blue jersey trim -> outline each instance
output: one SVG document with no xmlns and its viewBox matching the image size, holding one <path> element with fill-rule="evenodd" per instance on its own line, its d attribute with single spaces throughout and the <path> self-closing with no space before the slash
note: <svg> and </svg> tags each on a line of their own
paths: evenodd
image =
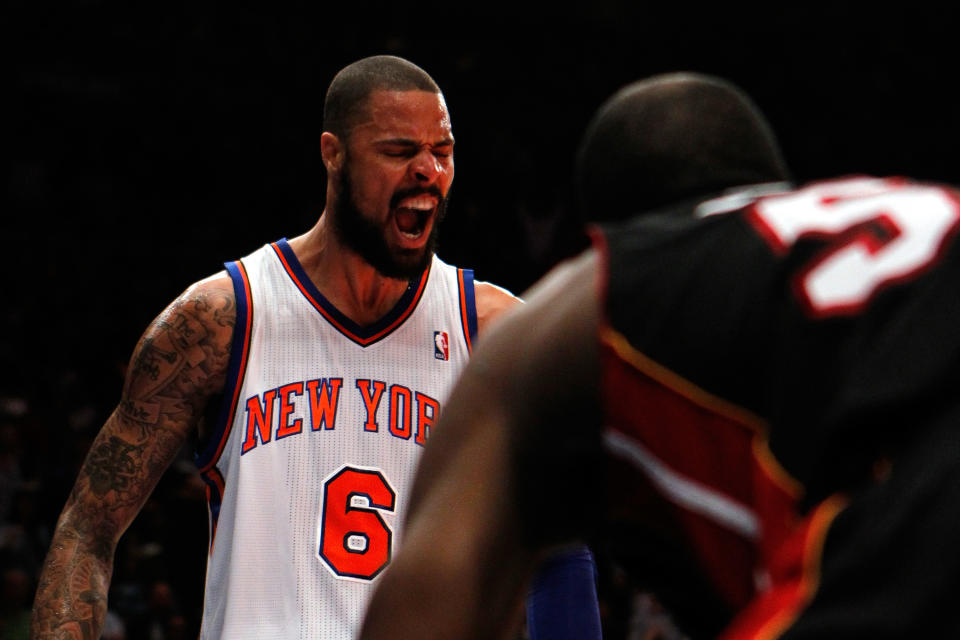
<svg viewBox="0 0 960 640">
<path fill-rule="evenodd" d="M 252 301 L 249 297 L 249 285 L 245 269 L 240 261 L 225 263 L 226 269 L 233 283 L 236 306 L 236 315 L 226 380 L 220 409 L 213 433 L 204 450 L 195 455 L 195 463 L 199 469 L 205 470 L 217 461 L 232 423 L 236 406 L 236 395 L 241 387 L 245 370 L 246 351 L 252 331 L 253 311 Z"/>
<path fill-rule="evenodd" d="M 208 553 L 212 554 L 214 544 L 219 521 L 219 517 L 223 502 L 223 497 L 225 489 L 225 482 L 218 468 L 214 466 L 209 470 L 200 474 L 201 478 L 206 485 L 206 493 L 209 515 L 209 532 Z"/>
<path fill-rule="evenodd" d="M 474 273 L 472 269 L 459 269 L 461 276 L 459 279 L 461 286 L 461 313 L 466 322 L 464 327 L 466 341 L 471 351 L 477 337 L 477 317 L 476 302 L 474 280 Z"/>
<path fill-rule="evenodd" d="M 362 346 L 368 346 L 384 338 L 402 324 L 399 320 L 410 313 L 416 305 L 425 287 L 425 282 L 430 270 L 429 265 L 421 276 L 410 281 L 404 293 L 391 310 L 383 317 L 371 325 L 361 326 L 350 319 L 336 308 L 316 287 L 305 271 L 286 239 L 280 239 L 273 245 L 280 254 L 290 276 L 304 295 L 330 323 L 342 334 Z"/>
</svg>

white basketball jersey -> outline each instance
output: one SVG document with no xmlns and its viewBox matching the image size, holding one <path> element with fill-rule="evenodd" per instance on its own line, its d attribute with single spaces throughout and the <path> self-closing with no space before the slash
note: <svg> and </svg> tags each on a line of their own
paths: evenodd
<svg viewBox="0 0 960 640">
<path fill-rule="evenodd" d="M 444 401 L 468 357 L 476 326 L 472 271 L 455 269 L 434 257 L 431 266 L 411 285 L 392 311 L 374 325 L 360 328 L 331 305 L 315 287 L 283 239 L 226 266 L 234 282 L 237 301 L 237 321 L 225 400 L 216 435 L 196 460 L 207 485 L 211 532 L 201 638 L 346 639 L 357 636 L 367 601 L 399 541 L 399 530 L 418 458 Z"/>
</svg>

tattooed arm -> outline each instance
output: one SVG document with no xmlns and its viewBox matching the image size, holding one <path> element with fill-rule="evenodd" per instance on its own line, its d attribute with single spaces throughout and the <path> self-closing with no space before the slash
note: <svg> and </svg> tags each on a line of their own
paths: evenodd
<svg viewBox="0 0 960 640">
<path fill-rule="evenodd" d="M 127 374 L 121 400 L 96 437 L 59 519 L 39 583 L 33 611 L 30 638 L 99 638 L 107 607 L 107 595 L 117 541 L 132 521 L 191 432 L 198 428 L 207 402 L 224 387 L 236 311 L 234 291 L 228 275 L 220 274 L 193 285 L 176 300 L 148 327 L 135 349 Z"/>
</svg>

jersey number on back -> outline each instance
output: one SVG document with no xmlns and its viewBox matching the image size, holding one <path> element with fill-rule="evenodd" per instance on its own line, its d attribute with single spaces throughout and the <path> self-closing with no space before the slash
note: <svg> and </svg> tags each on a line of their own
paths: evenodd
<svg viewBox="0 0 960 640">
<path fill-rule="evenodd" d="M 826 247 L 810 260 L 796 276 L 794 284 L 799 296 L 814 315 L 827 316 L 854 312 L 862 308 L 880 287 L 912 277 L 935 260 L 949 235 L 960 220 L 960 205 L 949 192 L 935 187 L 908 183 L 902 180 L 862 178 L 819 183 L 784 196 L 767 198 L 758 202 L 752 211 L 753 219 L 761 233 L 776 250 L 785 251 L 801 238 L 817 237 L 826 241 Z"/>
<path fill-rule="evenodd" d="M 393 532 L 383 518 L 381 511 L 393 512 L 396 507 L 396 494 L 381 472 L 375 470 L 344 467 L 324 483 L 324 496 L 321 519 L 318 525 L 318 555 L 338 577 L 370 580 L 377 576 L 390 562 Z"/>
</svg>

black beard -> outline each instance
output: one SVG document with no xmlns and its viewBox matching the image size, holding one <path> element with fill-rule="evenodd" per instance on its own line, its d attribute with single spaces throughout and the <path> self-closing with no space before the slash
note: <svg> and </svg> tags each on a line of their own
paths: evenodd
<svg viewBox="0 0 960 640">
<path fill-rule="evenodd" d="M 427 194 L 438 195 L 439 200 L 432 230 L 423 249 L 405 249 L 391 250 L 386 241 L 384 230 L 373 221 L 366 217 L 355 205 L 352 183 L 346 163 L 338 181 L 338 193 L 331 209 L 333 227 L 340 241 L 351 250 L 359 255 L 385 277 L 402 280 L 417 279 L 430 264 L 438 243 L 439 225 L 445 215 L 449 196 L 443 197 L 435 187 L 411 189 L 394 195 L 390 203 L 391 208 L 400 200 L 410 195 Z"/>
</svg>

